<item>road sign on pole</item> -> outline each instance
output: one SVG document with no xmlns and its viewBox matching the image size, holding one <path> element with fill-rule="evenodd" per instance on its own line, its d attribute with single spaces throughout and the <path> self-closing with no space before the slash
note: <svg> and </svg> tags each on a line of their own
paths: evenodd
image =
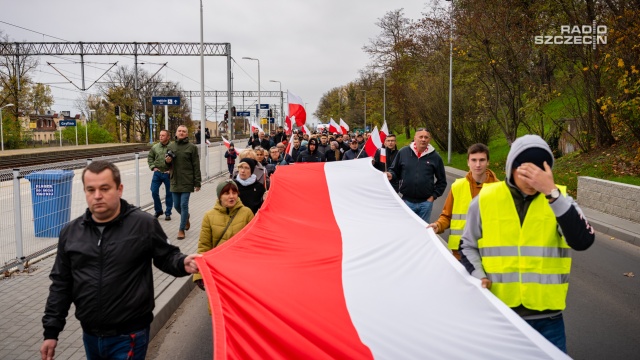
<svg viewBox="0 0 640 360">
<path fill-rule="evenodd" d="M 180 97 L 178 96 L 153 96 L 152 99 L 152 105 L 156 105 L 180 106 Z"/>
<path fill-rule="evenodd" d="M 72 126 L 76 126 L 76 120 L 60 120 L 59 122 L 59 126 L 69 127 Z"/>
<path fill-rule="evenodd" d="M 261 110 L 264 109 L 269 109 L 270 107 L 270 105 L 268 104 L 260 104 L 260 108 Z"/>
<path fill-rule="evenodd" d="M 250 111 L 237 111 L 236 114 L 238 116 L 242 116 L 249 117 L 251 115 Z"/>
</svg>

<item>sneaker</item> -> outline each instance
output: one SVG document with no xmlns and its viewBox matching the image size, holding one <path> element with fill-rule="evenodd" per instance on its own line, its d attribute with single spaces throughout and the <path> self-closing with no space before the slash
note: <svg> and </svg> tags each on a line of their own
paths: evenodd
<svg viewBox="0 0 640 360">
<path fill-rule="evenodd" d="M 170 221 L 171 220 L 171 216 L 170 215 L 166 215 L 165 217 L 165 221 Z"/>
<path fill-rule="evenodd" d="M 164 212 L 162 211 L 158 213 L 155 213 L 154 216 L 155 218 L 159 218 L 160 216 L 164 214 Z"/>
</svg>

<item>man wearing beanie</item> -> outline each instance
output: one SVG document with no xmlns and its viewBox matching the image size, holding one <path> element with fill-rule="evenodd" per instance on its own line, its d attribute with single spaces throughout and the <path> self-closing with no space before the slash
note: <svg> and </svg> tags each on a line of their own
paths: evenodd
<svg viewBox="0 0 640 360">
<path fill-rule="evenodd" d="M 461 242 L 461 260 L 474 277 L 481 279 L 483 287 L 488 289 L 541 334 L 560 349 L 566 353 L 566 339 L 562 312 L 565 308 L 571 264 L 570 250 L 585 250 L 591 246 L 595 238 L 594 232 L 578 206 L 572 198 L 566 195 L 566 187 L 554 184 L 552 169 L 554 160 L 551 150 L 545 141 L 537 135 L 524 135 L 513 143 L 506 161 L 506 181 L 486 185 L 478 196 L 470 203 Z"/>
<path fill-rule="evenodd" d="M 295 162 L 325 162 L 326 160 L 324 154 L 317 150 L 317 146 L 318 148 L 318 143 L 316 138 L 312 138 L 308 141 L 307 150 L 300 152 Z"/>
</svg>

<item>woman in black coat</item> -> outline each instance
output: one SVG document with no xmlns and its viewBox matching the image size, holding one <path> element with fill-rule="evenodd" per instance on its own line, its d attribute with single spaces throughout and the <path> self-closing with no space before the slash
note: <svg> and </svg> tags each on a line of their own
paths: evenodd
<svg viewBox="0 0 640 360">
<path fill-rule="evenodd" d="M 234 180 L 238 186 L 239 196 L 243 204 L 251 209 L 254 214 L 258 211 L 262 204 L 266 195 L 266 192 L 264 186 L 256 180 L 256 176 L 253 172 L 257 164 L 256 160 L 248 158 L 242 158 L 238 165 L 238 174 Z"/>
</svg>

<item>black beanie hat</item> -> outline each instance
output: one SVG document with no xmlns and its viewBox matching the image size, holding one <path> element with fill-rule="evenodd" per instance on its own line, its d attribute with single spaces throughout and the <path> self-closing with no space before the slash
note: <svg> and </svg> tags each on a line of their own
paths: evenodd
<svg viewBox="0 0 640 360">
<path fill-rule="evenodd" d="M 317 140 L 315 138 L 311 138 L 308 142 L 308 146 L 313 145 L 317 147 Z"/>
<path fill-rule="evenodd" d="M 229 146 L 232 147 L 234 147 L 234 143 L 232 142 L 230 142 Z"/>
<path fill-rule="evenodd" d="M 544 170 L 544 165 L 542 164 L 546 161 L 549 166 L 553 168 L 553 158 L 551 154 L 546 150 L 538 147 L 534 147 L 526 150 L 519 154 L 514 161 L 512 169 L 516 169 L 521 165 L 525 163 L 532 163 L 539 167 L 540 169 Z"/>
<path fill-rule="evenodd" d="M 249 158 L 241 158 L 239 164 L 243 163 L 247 163 L 245 164 L 249 165 L 252 175 L 254 171 L 256 166 L 257 166 L 257 161 L 253 159 Z"/>
</svg>

